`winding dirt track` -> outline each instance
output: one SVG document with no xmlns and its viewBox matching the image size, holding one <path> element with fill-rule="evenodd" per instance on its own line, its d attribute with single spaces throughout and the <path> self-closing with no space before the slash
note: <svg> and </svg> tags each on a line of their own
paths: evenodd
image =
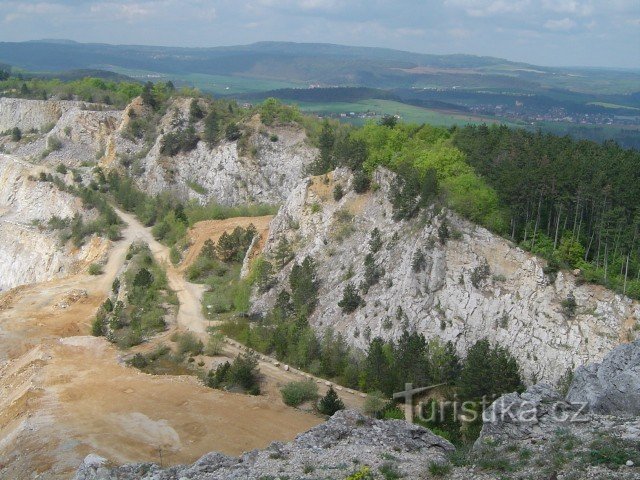
<svg viewBox="0 0 640 480">
<path fill-rule="evenodd" d="M 126 236 L 134 241 L 143 241 L 148 244 L 156 260 L 163 264 L 167 272 L 168 281 L 171 288 L 176 291 L 180 302 L 180 306 L 176 321 L 179 329 L 191 331 L 196 334 L 206 343 L 207 335 L 206 330 L 208 323 L 201 310 L 201 298 L 206 287 L 188 282 L 183 275 L 183 269 L 172 266 L 169 260 L 169 248 L 155 240 L 149 229 L 145 228 L 134 216 L 116 209 L 117 213 L 128 226 Z M 278 395 L 277 388 L 268 388 L 307 377 L 311 378 L 318 383 L 320 392 L 324 393 L 328 388 L 329 382 L 323 379 L 306 374 L 298 370 L 291 368 L 284 370 L 285 366 L 280 364 L 276 359 L 260 355 L 260 370 L 267 382 L 267 392 Z M 261 232 L 268 226 L 268 217 L 239 217 L 231 219 L 216 221 L 206 221 L 207 226 L 206 230 L 215 235 L 214 242 L 224 229 L 230 231 L 237 226 L 246 227 L 253 222 Z M 363 398 L 359 393 L 337 386 L 337 392 L 349 408 L 362 408 Z M 227 339 L 224 352 L 229 356 L 235 356 L 246 351 L 245 347 L 237 342 Z M 203 239 L 199 238 L 197 243 L 204 243 Z M 199 251 L 199 247 L 191 251 Z"/>
<path fill-rule="evenodd" d="M 158 260 L 165 263 L 171 288 L 176 289 L 181 304 L 175 328 L 192 331 L 205 339 L 206 323 L 200 309 L 202 287 L 186 281 L 179 270 L 169 265 L 169 250 L 153 239 L 151 233 L 129 214 L 117 212 L 127 224 L 122 240 L 114 244 L 104 268 L 104 274 L 97 277 L 82 274 L 46 283 L 16 288 L 0 296 L 0 479 L 38 478 L 43 479 L 69 479 L 83 457 L 93 452 L 117 462 L 151 461 L 169 464 L 192 462 L 205 453 L 215 450 L 234 455 L 256 448 L 262 448 L 274 440 L 286 441 L 321 421 L 319 417 L 285 406 L 281 401 L 277 386 L 301 377 L 301 372 L 285 371 L 271 359 L 261 360 L 260 368 L 264 378 L 264 394 L 256 397 L 213 390 L 205 387 L 194 377 L 148 375 L 124 365 L 119 351 L 104 339 L 87 336 L 96 310 L 109 292 L 113 280 L 122 266 L 130 243 L 137 240 L 147 242 Z M 349 406 L 357 406 L 363 400 L 358 394 L 339 391 Z M 245 350 L 242 346 L 229 342 L 225 354 L 231 357 Z"/>
</svg>

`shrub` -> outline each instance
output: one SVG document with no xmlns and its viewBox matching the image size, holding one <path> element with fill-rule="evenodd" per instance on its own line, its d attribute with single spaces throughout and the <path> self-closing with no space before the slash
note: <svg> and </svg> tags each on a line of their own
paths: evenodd
<svg viewBox="0 0 640 480">
<path fill-rule="evenodd" d="M 56 168 L 56 172 L 61 174 L 65 176 L 68 170 L 67 167 L 63 164 L 58 164 Z"/>
<path fill-rule="evenodd" d="M 177 341 L 178 347 L 178 353 L 183 354 L 189 353 L 193 355 L 198 355 L 202 353 L 204 348 L 203 344 L 192 332 L 187 332 L 182 334 L 178 335 Z"/>
<path fill-rule="evenodd" d="M 370 180 L 367 174 L 364 171 L 360 170 L 354 174 L 353 181 L 353 187 L 355 192 L 359 194 L 365 193 L 369 190 L 370 184 Z"/>
<path fill-rule="evenodd" d="M 96 263 L 92 263 L 89 267 L 88 269 L 88 273 L 91 275 L 98 275 L 102 274 L 102 269 L 101 265 Z"/>
<path fill-rule="evenodd" d="M 338 302 L 338 306 L 340 306 L 343 312 L 348 314 L 353 312 L 362 305 L 365 303 L 358 293 L 357 289 L 352 283 L 348 283 L 345 288 L 343 292 L 343 298 Z"/>
<path fill-rule="evenodd" d="M 435 477 L 442 477 L 449 474 L 451 471 L 451 466 L 449 463 L 437 462 L 431 462 L 429 465 L 428 470 L 431 475 Z"/>
<path fill-rule="evenodd" d="M 217 356 L 223 354 L 224 342 L 222 334 L 216 333 L 215 334 L 211 334 L 209 338 L 206 346 L 204 350 L 205 355 L 210 356 Z"/>
<path fill-rule="evenodd" d="M 316 383 L 312 379 L 290 382 L 283 386 L 280 390 L 282 396 L 283 402 L 287 405 L 295 407 L 307 401 L 317 400 L 318 396 L 318 388 Z"/>
<path fill-rule="evenodd" d="M 364 413 L 375 418 L 379 418 L 388 402 L 383 393 L 379 391 L 369 392 L 363 406 Z"/>
<path fill-rule="evenodd" d="M 320 401 L 318 405 L 318 409 L 322 414 L 326 415 L 331 416 L 340 410 L 344 410 L 345 406 L 343 402 L 339 397 L 331 385 L 327 393 Z"/>
<path fill-rule="evenodd" d="M 333 197 L 335 201 L 340 201 L 343 197 L 344 195 L 344 191 L 342 185 L 338 184 L 335 185 L 333 192 Z"/>
<path fill-rule="evenodd" d="M 572 317 L 575 315 L 577 307 L 577 303 L 573 294 L 574 293 L 569 293 L 565 299 L 560 303 L 563 309 L 563 313 L 568 317 Z"/>
<path fill-rule="evenodd" d="M 11 131 L 11 137 L 14 142 L 17 142 L 21 140 L 22 138 L 22 134 L 21 130 L 17 127 L 14 127 Z"/>
<path fill-rule="evenodd" d="M 175 245 L 171 247 L 170 252 L 170 260 L 173 265 L 176 265 L 180 263 L 181 257 L 180 253 L 176 247 L 175 246 Z"/>
<path fill-rule="evenodd" d="M 92 335 L 97 337 L 105 335 L 104 334 L 104 322 L 101 317 L 96 317 L 92 323 L 92 327 L 91 332 Z"/>
<path fill-rule="evenodd" d="M 59 150 L 62 148 L 62 143 L 60 139 L 53 135 L 52 135 L 48 137 L 47 142 L 47 149 L 51 152 Z"/>
</svg>

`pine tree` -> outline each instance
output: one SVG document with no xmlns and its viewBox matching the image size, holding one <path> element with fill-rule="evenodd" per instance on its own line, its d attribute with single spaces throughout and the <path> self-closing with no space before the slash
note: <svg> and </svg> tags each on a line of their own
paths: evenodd
<svg viewBox="0 0 640 480">
<path fill-rule="evenodd" d="M 365 303 L 358 293 L 357 289 L 352 283 L 348 283 L 345 287 L 343 294 L 343 298 L 338 302 L 338 306 L 341 307 L 342 311 L 348 314 L 353 312 L 362 305 Z"/>
<path fill-rule="evenodd" d="M 312 313 L 317 303 L 319 283 L 316 277 L 315 263 L 311 257 L 306 257 L 300 265 L 296 264 L 292 269 L 289 277 L 291 290 L 291 297 L 294 310 L 297 315 L 302 315 L 306 317 Z"/>
<path fill-rule="evenodd" d="M 345 406 L 343 402 L 339 397 L 335 391 L 331 385 L 327 393 L 320 401 L 318 406 L 318 410 L 323 414 L 331 416 L 340 410 L 344 410 Z"/>
<path fill-rule="evenodd" d="M 203 139 L 211 148 L 218 142 L 220 133 L 219 120 L 217 113 L 213 110 L 205 117 L 204 124 Z"/>
<path fill-rule="evenodd" d="M 208 259 L 212 260 L 216 258 L 216 248 L 214 243 L 211 239 L 207 239 L 204 243 L 204 244 L 200 253 L 201 256 Z"/>
<path fill-rule="evenodd" d="M 373 254 L 377 253 L 381 249 L 383 244 L 380 231 L 376 226 L 372 231 L 370 235 L 369 245 L 370 251 Z"/>
<path fill-rule="evenodd" d="M 292 249 L 286 237 L 281 236 L 277 245 L 274 252 L 274 260 L 277 268 L 281 270 L 291 259 L 293 255 Z"/>
<path fill-rule="evenodd" d="M 141 268 L 134 277 L 133 284 L 134 287 L 148 287 L 153 283 L 154 279 L 152 274 L 145 268 Z"/>
</svg>

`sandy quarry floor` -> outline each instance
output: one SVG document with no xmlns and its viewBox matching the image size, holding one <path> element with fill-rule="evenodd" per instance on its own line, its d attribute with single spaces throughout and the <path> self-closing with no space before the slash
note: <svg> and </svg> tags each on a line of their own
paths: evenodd
<svg viewBox="0 0 640 480">
<path fill-rule="evenodd" d="M 123 365 L 120 352 L 103 339 L 86 336 L 96 309 L 103 300 L 123 262 L 128 246 L 134 240 L 147 241 L 158 260 L 168 263 L 168 249 L 154 240 L 148 231 L 129 215 L 121 213 L 128 225 L 123 240 L 114 244 L 102 276 L 78 275 L 65 279 L 14 289 L 0 297 L 0 479 L 32 478 L 37 473 L 40 479 L 69 479 L 82 458 L 92 451 L 120 463 L 135 461 L 162 461 L 164 465 L 194 461 L 204 453 L 215 450 L 234 455 L 267 445 L 273 440 L 286 440 L 322 421 L 320 417 L 284 406 L 277 388 L 286 382 L 302 378 L 300 372 L 286 371 L 272 359 L 263 358 L 259 366 L 264 377 L 264 395 L 254 397 L 213 390 L 202 386 L 195 377 L 151 376 Z M 200 309 L 202 287 L 186 282 L 180 270 L 167 265 L 168 278 L 172 288 L 177 291 L 181 306 L 173 329 L 190 330 L 205 338 L 205 322 Z M 194 249 L 200 247 L 209 234 L 214 240 L 228 228 L 233 229 L 238 223 L 225 221 L 224 226 L 209 222 L 195 229 Z M 349 407 L 361 406 L 362 399 L 359 395 L 339 392 Z M 254 223 L 260 232 L 266 230 L 270 217 L 262 217 L 243 224 Z M 244 349 L 239 345 L 227 344 L 225 354 L 231 358 Z M 317 379 L 322 393 L 326 388 L 324 382 Z"/>
</svg>

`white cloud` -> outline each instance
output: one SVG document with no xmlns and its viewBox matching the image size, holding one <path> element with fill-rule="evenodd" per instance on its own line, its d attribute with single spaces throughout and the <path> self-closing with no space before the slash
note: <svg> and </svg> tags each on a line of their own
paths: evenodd
<svg viewBox="0 0 640 480">
<path fill-rule="evenodd" d="M 549 20 L 544 23 L 544 28 L 555 31 L 565 31 L 570 30 L 576 26 L 576 22 L 569 18 L 565 18 L 558 20 Z"/>
<path fill-rule="evenodd" d="M 467 14 L 474 17 L 486 17 L 498 15 L 502 15 L 516 13 L 520 12 L 530 4 L 529 0 L 449 0 L 445 0 L 445 5 L 464 9 Z"/>
<path fill-rule="evenodd" d="M 593 14 L 593 7 L 589 1 L 565 0 L 543 0 L 543 7 L 548 10 L 558 13 L 573 14 L 583 16 L 587 16 Z"/>
</svg>

